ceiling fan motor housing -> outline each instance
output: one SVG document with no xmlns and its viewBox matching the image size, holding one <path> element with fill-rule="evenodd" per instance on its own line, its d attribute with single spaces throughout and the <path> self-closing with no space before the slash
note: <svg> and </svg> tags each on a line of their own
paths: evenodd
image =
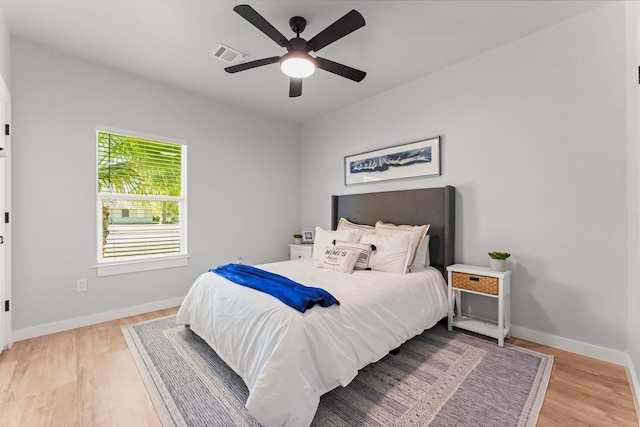
<svg viewBox="0 0 640 427">
<path fill-rule="evenodd" d="M 291 46 L 291 50 L 295 51 L 297 50 L 306 51 L 306 49 L 307 43 L 305 39 L 298 37 L 294 38 L 293 37 L 290 41 Z"/>
</svg>

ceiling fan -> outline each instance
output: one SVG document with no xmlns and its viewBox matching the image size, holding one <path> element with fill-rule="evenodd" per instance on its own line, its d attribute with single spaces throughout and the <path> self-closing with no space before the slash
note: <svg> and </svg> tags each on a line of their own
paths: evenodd
<svg viewBox="0 0 640 427">
<path fill-rule="evenodd" d="M 279 62 L 284 73 L 290 76 L 290 84 L 289 97 L 299 97 L 302 92 L 302 79 L 313 74 L 315 67 L 358 82 L 366 77 L 366 72 L 323 58 L 310 56 L 309 52 L 316 52 L 365 25 L 364 19 L 358 11 L 352 10 L 316 35 L 308 41 L 300 37 L 306 26 L 306 20 L 299 16 L 294 16 L 289 20 L 289 24 L 296 37 L 288 39 L 249 5 L 237 5 L 233 10 L 282 47 L 286 48 L 288 52 L 281 56 L 275 56 L 247 62 L 225 68 L 227 72 L 234 73 Z"/>
</svg>

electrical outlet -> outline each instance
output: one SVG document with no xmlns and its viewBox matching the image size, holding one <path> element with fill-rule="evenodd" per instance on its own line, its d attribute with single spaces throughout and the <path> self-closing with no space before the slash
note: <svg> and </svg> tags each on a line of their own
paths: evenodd
<svg viewBox="0 0 640 427">
<path fill-rule="evenodd" d="M 82 292 L 87 290 L 87 279 L 85 278 L 81 278 L 83 279 L 77 279 L 77 292 Z"/>
</svg>

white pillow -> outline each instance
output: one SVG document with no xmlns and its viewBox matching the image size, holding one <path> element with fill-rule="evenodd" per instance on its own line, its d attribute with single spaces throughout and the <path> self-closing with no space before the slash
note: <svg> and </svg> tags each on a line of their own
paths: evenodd
<svg viewBox="0 0 640 427">
<path fill-rule="evenodd" d="M 424 238 L 421 245 L 417 248 L 415 260 L 411 267 L 419 267 L 430 266 L 430 254 L 429 249 L 430 235 L 426 234 Z"/>
<path fill-rule="evenodd" d="M 361 236 L 364 232 L 357 230 L 329 231 L 325 230 L 320 227 L 316 227 L 315 232 L 315 236 L 313 246 L 313 260 L 319 261 L 323 254 L 325 247 L 332 245 L 333 240 L 339 241 L 354 242 L 358 242 Z"/>
<path fill-rule="evenodd" d="M 336 248 L 332 245 L 326 247 L 322 253 L 320 264 L 318 266 L 322 268 L 329 269 L 345 273 L 352 273 L 357 259 L 358 259 L 358 251 L 341 248 Z"/>
<path fill-rule="evenodd" d="M 356 262 L 354 266 L 355 269 L 367 269 L 372 250 L 371 244 L 355 243 L 344 242 L 336 241 L 334 247 L 337 249 L 341 249 L 352 250 L 356 252 L 358 256 Z"/>
<path fill-rule="evenodd" d="M 397 225 L 389 223 L 383 223 L 382 221 L 378 221 L 375 226 L 375 234 L 382 235 L 404 235 L 409 237 L 411 244 L 412 251 L 409 262 L 409 267 L 413 266 L 413 264 L 416 258 L 416 253 L 417 249 L 421 244 L 431 224 L 411 226 L 413 225 Z"/>
<path fill-rule="evenodd" d="M 376 250 L 372 252 L 369 261 L 369 266 L 370 270 L 405 274 L 407 273 L 411 250 L 410 240 L 407 235 L 387 235 L 365 234 L 361 239 L 360 243 L 373 244 L 376 246 Z"/>
<path fill-rule="evenodd" d="M 354 229 L 362 231 L 366 233 L 375 233 L 375 227 L 369 225 L 359 224 L 353 223 L 344 218 L 340 218 L 339 222 L 336 228 L 337 231 L 346 230 L 352 230 Z"/>
</svg>

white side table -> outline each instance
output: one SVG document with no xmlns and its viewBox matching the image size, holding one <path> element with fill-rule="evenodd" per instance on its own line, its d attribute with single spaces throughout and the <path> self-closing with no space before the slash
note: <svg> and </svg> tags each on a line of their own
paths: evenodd
<svg viewBox="0 0 640 427">
<path fill-rule="evenodd" d="M 489 268 L 462 264 L 455 264 L 447 267 L 448 275 L 448 331 L 452 330 L 453 326 L 496 338 L 499 346 L 504 347 L 504 338 L 510 336 L 510 281 L 511 271 L 502 272 L 494 271 Z M 455 300 L 460 308 L 463 293 L 470 293 L 498 299 L 498 310 L 497 323 L 490 322 L 463 315 L 459 307 L 458 314 L 454 313 Z"/>
<path fill-rule="evenodd" d="M 290 250 L 290 260 L 301 259 L 308 259 L 312 258 L 313 250 L 313 244 L 289 244 Z"/>
</svg>

